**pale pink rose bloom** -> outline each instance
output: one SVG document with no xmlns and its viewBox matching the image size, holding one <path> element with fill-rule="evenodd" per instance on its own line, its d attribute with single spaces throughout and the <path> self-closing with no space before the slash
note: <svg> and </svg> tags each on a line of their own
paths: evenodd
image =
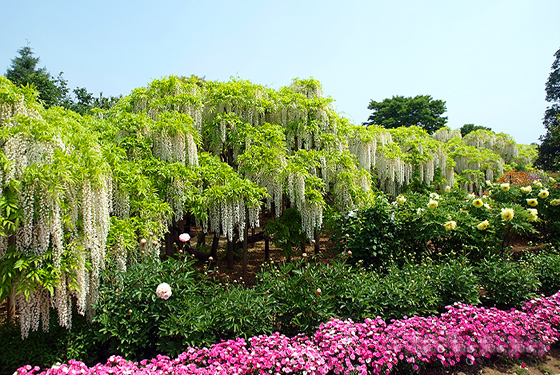
<svg viewBox="0 0 560 375">
<path fill-rule="evenodd" d="M 159 284 L 156 290 L 156 295 L 161 298 L 165 300 L 167 300 L 172 294 L 171 287 L 166 283 L 163 283 Z"/>
<path fill-rule="evenodd" d="M 179 240 L 182 242 L 186 242 L 190 240 L 191 237 L 190 236 L 188 233 L 184 233 L 179 236 Z"/>
</svg>

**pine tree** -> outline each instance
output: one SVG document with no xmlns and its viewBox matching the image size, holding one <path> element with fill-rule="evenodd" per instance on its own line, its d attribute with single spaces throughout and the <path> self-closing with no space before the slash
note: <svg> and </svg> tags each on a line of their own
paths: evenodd
<svg viewBox="0 0 560 375">
<path fill-rule="evenodd" d="M 32 50 L 28 45 L 18 50 L 19 56 L 13 59 L 11 66 L 6 72 L 5 77 L 18 86 L 32 85 L 39 93 L 39 98 L 47 108 L 56 105 L 61 105 L 65 100 L 68 94 L 67 82 L 62 76 L 62 72 L 55 78 L 51 76 L 45 67 L 38 69 L 39 57 L 35 57 Z"/>
</svg>

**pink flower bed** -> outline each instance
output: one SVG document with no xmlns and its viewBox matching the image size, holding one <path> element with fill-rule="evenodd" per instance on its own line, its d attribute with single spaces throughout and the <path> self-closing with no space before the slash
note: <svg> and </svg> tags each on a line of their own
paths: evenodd
<svg viewBox="0 0 560 375">
<path fill-rule="evenodd" d="M 493 308 L 482 308 L 461 304 L 448 307 L 446 312 L 438 317 L 416 317 L 394 320 L 387 324 L 381 319 L 367 319 L 362 323 L 355 323 L 350 320 L 333 319 L 319 328 L 313 337 L 298 336 L 287 337 L 278 333 L 268 336 L 252 337 L 248 342 L 243 339 L 232 340 L 216 344 L 208 348 L 189 348 L 175 359 L 160 355 L 150 361 L 132 362 L 116 356 L 109 358 L 106 364 L 100 364 L 90 367 L 81 362 L 73 360 L 42 371 L 36 367 L 26 366 L 19 369 L 16 374 L 72 375 L 77 374 L 147 375 L 166 374 L 259 374 L 282 373 L 321 374 L 349 374 L 352 370 L 361 373 L 389 373 L 394 366 L 403 362 L 415 369 L 419 369 L 418 364 L 439 362 L 445 366 L 452 366 L 461 361 L 472 364 L 479 358 L 497 355 L 517 357 L 523 354 L 542 356 L 549 350 L 549 345 L 558 340 L 559 334 L 556 328 L 560 323 L 560 292 L 550 297 L 534 300 L 525 304 L 522 310 L 503 311 Z"/>
</svg>

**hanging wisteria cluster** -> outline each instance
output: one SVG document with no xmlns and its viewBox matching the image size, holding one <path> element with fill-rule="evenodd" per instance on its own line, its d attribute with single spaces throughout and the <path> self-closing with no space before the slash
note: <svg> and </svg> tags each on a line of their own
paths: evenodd
<svg viewBox="0 0 560 375">
<path fill-rule="evenodd" d="M 51 306 L 57 309 L 60 326 L 71 327 L 72 302 L 81 314 L 92 315 L 101 273 L 108 259 L 115 259 L 115 267 L 124 271 L 131 259 L 142 259 L 137 253 L 158 257 L 164 233 L 179 221 L 190 218 L 202 225 L 204 231 L 214 231 L 229 238 L 243 240 L 246 227 L 258 227 L 262 208 L 273 210 L 276 217 L 281 216 L 288 202 L 300 211 L 303 231 L 310 241 L 323 224 L 323 211 L 328 202 L 343 210 L 357 207 L 376 187 L 394 196 L 415 178 L 426 185 L 433 184 L 439 172 L 450 186 L 457 180 L 463 189 L 479 192 L 485 180 L 493 180 L 501 175 L 505 163 L 527 164 L 534 156 L 531 150 L 515 144 L 508 136 L 485 131 L 473 132 L 463 139 L 458 130 L 440 129 L 432 138 L 419 128 L 389 130 L 376 126 L 356 126 L 334 112 L 331 99 L 323 97 L 319 81 L 295 79 L 291 85 L 277 90 L 235 79 L 228 82 L 207 82 L 202 79 L 172 76 L 151 82 L 146 88 L 137 89 L 100 117 L 82 117 L 56 108 L 45 111 L 36 101 L 36 93 L 28 88 L 17 88 L 0 76 L 0 135 L 7 168 L 0 168 L 0 197 L 14 180 L 21 186 L 14 194 L 21 212 L 20 228 L 0 238 L 0 261 L 9 252 L 8 244 L 13 242 L 15 251 L 25 257 L 44 257 L 41 264 L 51 263 L 58 270 L 74 270 L 61 273 L 51 292 L 39 285 L 16 284 L 22 290 L 29 289 L 29 299 L 18 293 L 16 302 L 22 324 L 22 336 L 37 328 Z M 130 230 L 125 234 L 112 232 L 110 222 L 117 219 Z"/>
</svg>

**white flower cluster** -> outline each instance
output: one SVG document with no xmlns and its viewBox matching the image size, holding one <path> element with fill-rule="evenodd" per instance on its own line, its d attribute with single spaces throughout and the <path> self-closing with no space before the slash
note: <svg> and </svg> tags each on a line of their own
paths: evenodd
<svg viewBox="0 0 560 375">
<path fill-rule="evenodd" d="M 441 128 L 432 135 L 432 137 L 436 140 L 441 142 L 446 143 L 450 140 L 456 137 L 461 138 L 462 138 L 461 132 L 460 129 L 458 129 L 452 130 L 446 127 L 442 127 L 444 128 Z"/>
</svg>

